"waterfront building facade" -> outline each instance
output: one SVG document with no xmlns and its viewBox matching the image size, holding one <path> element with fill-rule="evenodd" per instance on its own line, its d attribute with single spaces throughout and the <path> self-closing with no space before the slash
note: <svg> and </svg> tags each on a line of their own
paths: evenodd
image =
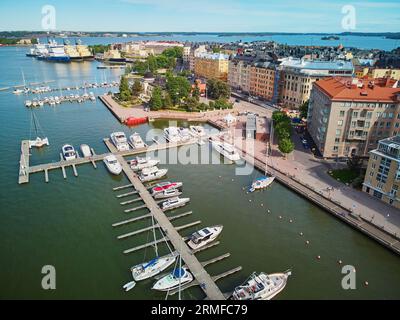
<svg viewBox="0 0 400 320">
<path fill-rule="evenodd" d="M 196 76 L 199 77 L 209 79 L 218 79 L 223 81 L 227 81 L 228 75 L 229 56 L 222 54 L 202 53 L 195 56 L 195 64 L 194 71 Z"/>
<path fill-rule="evenodd" d="M 398 194 L 400 187 L 400 136 L 396 136 L 379 141 L 378 148 L 370 152 L 370 157 L 365 178 L 363 185 L 363 191 L 399 209 L 400 209 L 400 197 Z"/>
<path fill-rule="evenodd" d="M 246 93 L 250 93 L 250 79 L 251 67 L 255 57 L 249 56 L 237 56 L 229 61 L 228 70 L 228 83 L 234 90 L 238 90 Z"/>
<path fill-rule="evenodd" d="M 269 101 L 273 101 L 276 94 L 275 86 L 275 82 L 277 78 L 276 74 L 277 72 L 277 64 L 269 61 L 265 61 L 261 62 L 257 62 L 251 67 L 250 72 L 250 94 L 261 98 Z"/>
<path fill-rule="evenodd" d="M 190 71 L 194 72 L 195 66 L 195 60 L 196 56 L 201 55 L 199 54 L 207 53 L 207 50 L 205 45 L 200 45 L 192 47 L 189 56 L 189 67 Z"/>
<path fill-rule="evenodd" d="M 301 59 L 286 58 L 281 60 L 280 68 L 281 72 L 280 78 L 279 99 L 279 103 L 283 106 L 289 108 L 296 109 L 305 102 L 309 100 L 313 83 L 323 78 L 335 76 L 343 76 L 352 77 L 354 69 L 351 61 L 309 61 Z"/>
<path fill-rule="evenodd" d="M 395 87 L 396 81 L 389 79 L 351 79 L 344 77 L 323 79 L 314 83 L 309 105 L 308 116 L 308 130 L 317 147 L 324 158 L 348 157 L 355 155 L 366 157 L 371 150 L 375 149 L 379 140 L 396 135 L 400 133 L 400 88 Z"/>
</svg>

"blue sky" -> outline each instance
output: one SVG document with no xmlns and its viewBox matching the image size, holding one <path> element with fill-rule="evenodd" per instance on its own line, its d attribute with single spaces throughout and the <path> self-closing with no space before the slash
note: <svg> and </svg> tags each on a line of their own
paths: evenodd
<svg viewBox="0 0 400 320">
<path fill-rule="evenodd" d="M 143 32 L 147 31 L 228 32 L 343 32 L 341 21 L 343 17 L 342 7 L 346 5 L 353 5 L 356 11 L 356 27 L 355 32 L 380 32 L 387 31 L 400 32 L 400 0 L 390 0 L 347 1 L 339 0 L 311 0 L 307 1 L 295 0 L 61 0 L 0 0 L 0 30 L 41 30 L 42 15 L 41 10 L 44 5 L 53 5 L 56 9 L 57 30 L 110 31 Z"/>
</svg>

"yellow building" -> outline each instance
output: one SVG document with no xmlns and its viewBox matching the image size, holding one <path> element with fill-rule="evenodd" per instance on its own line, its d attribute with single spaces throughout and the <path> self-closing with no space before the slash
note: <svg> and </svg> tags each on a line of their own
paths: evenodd
<svg viewBox="0 0 400 320">
<path fill-rule="evenodd" d="M 400 187 L 400 136 L 396 136 L 379 141 L 378 148 L 370 152 L 370 157 L 366 174 L 363 186 L 363 191 L 368 193 L 377 198 L 397 208 L 400 208 L 400 198 L 398 195 L 398 191 Z"/>
<path fill-rule="evenodd" d="M 400 69 L 369 69 L 368 73 L 368 77 L 371 78 L 391 78 L 396 80 L 400 80 Z"/>
<path fill-rule="evenodd" d="M 195 55 L 195 60 L 194 71 L 196 76 L 208 79 L 218 79 L 223 81 L 227 81 L 228 76 L 229 60 L 229 55 L 219 54 L 202 53 L 196 56 Z"/>
</svg>

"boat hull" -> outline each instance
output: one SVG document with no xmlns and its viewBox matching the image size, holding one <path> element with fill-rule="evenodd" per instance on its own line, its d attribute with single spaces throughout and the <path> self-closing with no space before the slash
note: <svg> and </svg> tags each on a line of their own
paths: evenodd
<svg viewBox="0 0 400 320">
<path fill-rule="evenodd" d="M 158 259 L 157 263 L 146 270 L 142 269 L 147 265 L 145 263 L 143 264 L 138 265 L 131 268 L 132 275 L 135 281 L 140 281 L 148 279 L 153 277 L 159 274 L 175 263 L 177 255 L 176 254 L 172 254 Z"/>
</svg>

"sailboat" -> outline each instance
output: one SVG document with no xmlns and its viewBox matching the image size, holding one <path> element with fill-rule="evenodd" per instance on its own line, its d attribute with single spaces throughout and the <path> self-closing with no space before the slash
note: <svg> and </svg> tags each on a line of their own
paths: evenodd
<svg viewBox="0 0 400 320">
<path fill-rule="evenodd" d="M 275 178 L 274 176 L 268 176 L 267 170 L 268 168 L 268 151 L 267 149 L 266 156 L 266 162 L 265 160 L 266 166 L 265 171 L 265 175 L 253 181 L 253 182 L 248 191 L 251 192 L 251 193 L 257 191 L 255 190 L 260 190 L 264 189 L 268 187 L 274 182 Z"/>
<path fill-rule="evenodd" d="M 29 140 L 29 146 L 30 150 L 33 147 L 40 148 L 46 145 L 49 146 L 49 141 L 47 137 L 40 138 L 39 136 L 41 133 L 44 137 L 43 131 L 40 126 L 35 114 L 33 110 L 31 112 L 31 135 L 29 136 L 32 136 L 32 127 L 34 127 L 36 138 L 35 140 Z"/>
<path fill-rule="evenodd" d="M 153 230 L 154 240 L 154 246 L 156 258 L 148 262 L 143 263 L 135 266 L 131 268 L 132 276 L 135 281 L 140 281 L 151 278 L 159 274 L 175 263 L 177 257 L 177 253 L 172 251 L 167 241 L 164 236 L 164 239 L 171 253 L 163 257 L 159 257 L 158 253 L 158 249 L 156 239 L 156 230 L 155 228 L 156 224 L 153 216 L 152 217 Z"/>
</svg>

